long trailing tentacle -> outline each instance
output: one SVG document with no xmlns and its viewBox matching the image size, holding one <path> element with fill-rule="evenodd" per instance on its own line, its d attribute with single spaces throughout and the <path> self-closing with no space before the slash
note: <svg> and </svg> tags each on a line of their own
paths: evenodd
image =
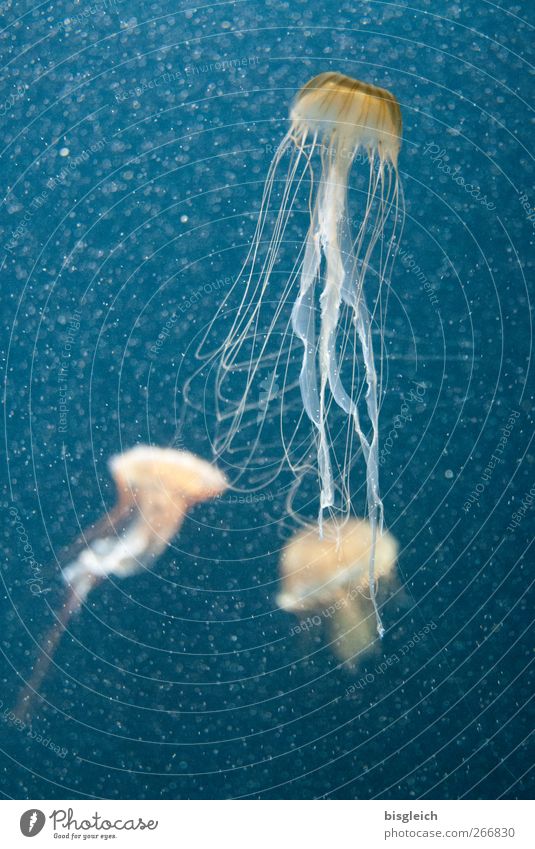
<svg viewBox="0 0 535 849">
<path fill-rule="evenodd" d="M 38 696 L 41 686 L 52 661 L 56 650 L 64 633 L 67 628 L 72 617 L 81 607 L 90 591 L 101 579 L 97 576 L 87 576 L 87 578 L 83 585 L 71 586 L 61 611 L 56 614 L 56 621 L 49 631 L 42 644 L 39 656 L 35 664 L 30 677 L 20 692 L 14 711 L 17 718 L 25 722 L 30 719 L 33 711 L 35 700 Z"/>
<path fill-rule="evenodd" d="M 290 297 L 294 282 L 294 274 L 290 275 L 285 291 L 273 311 L 269 328 L 259 328 L 261 311 L 288 223 L 314 148 L 315 138 L 311 141 L 310 150 L 306 149 L 306 138 L 294 139 L 294 147 L 287 173 L 283 180 L 284 187 L 273 232 L 260 265 L 258 257 L 259 241 L 269 211 L 267 205 L 271 196 L 277 168 L 284 151 L 284 145 L 280 146 L 274 158 L 268 179 L 269 187 L 265 189 L 261 214 L 262 224 L 258 225 L 249 255 L 250 268 L 245 278 L 239 276 L 233 288 L 243 286 L 238 310 L 224 342 L 211 357 L 217 364 L 216 387 L 216 415 L 221 430 L 215 441 L 215 452 L 218 456 L 231 449 L 234 438 L 242 426 L 247 413 L 258 408 L 258 400 L 251 397 L 252 386 L 259 368 L 267 362 L 269 345 L 274 329 Z M 239 398 L 233 402 L 225 398 L 223 389 L 227 376 L 238 373 L 245 375 Z M 257 441 L 253 440 L 248 456 L 254 452 Z M 248 340 L 250 349 L 246 354 Z"/>
<path fill-rule="evenodd" d="M 367 412 L 372 430 L 371 440 L 361 439 L 367 470 L 367 510 L 372 532 L 372 541 L 369 564 L 369 583 L 370 595 L 376 617 L 378 634 L 382 637 L 384 630 L 377 604 L 375 580 L 375 556 L 377 537 L 383 533 L 383 506 L 380 494 L 378 453 L 379 431 L 379 404 L 378 381 L 373 348 L 372 325 L 372 318 L 366 302 L 364 283 L 374 248 L 384 231 L 385 223 L 393 205 L 396 210 L 394 222 L 394 228 L 397 222 L 397 207 L 398 189 L 397 172 L 387 165 L 388 183 L 385 193 L 385 163 L 381 161 L 378 168 L 380 196 L 379 201 L 379 210 L 362 260 L 356 253 L 349 257 L 352 268 L 358 272 L 351 287 L 351 275 L 347 276 L 344 291 L 344 300 L 353 308 L 356 330 L 360 343 L 364 363 L 367 389 L 365 395 Z M 383 283 L 385 266 L 379 268 L 379 286 Z M 388 257 L 393 250 L 391 242 L 386 252 Z M 377 300 L 380 300 L 381 288 Z"/>
<path fill-rule="evenodd" d="M 369 188 L 366 206 L 357 236 L 353 244 L 348 241 L 347 174 L 337 158 L 334 141 L 323 157 L 322 168 L 323 177 L 318 194 L 317 211 L 317 232 L 309 233 L 309 262 L 303 266 L 300 294 L 295 309 L 294 327 L 305 348 L 300 382 L 305 410 L 317 430 L 318 467 L 321 489 L 319 522 L 321 535 L 323 510 L 334 505 L 334 488 L 327 425 L 326 391 L 328 387 L 336 405 L 350 417 L 359 440 L 366 466 L 366 491 L 367 511 L 372 531 L 372 542 L 369 565 L 369 587 L 379 635 L 383 636 L 384 630 L 376 600 L 375 573 L 375 555 L 377 536 L 383 533 L 383 506 L 380 494 L 378 454 L 379 428 L 379 406 L 378 381 L 373 349 L 372 320 L 365 298 L 365 281 L 377 243 L 381 244 L 379 279 L 382 283 L 385 266 L 382 250 L 382 240 L 385 224 L 392 207 L 397 205 L 397 174 L 381 159 L 375 168 L 374 155 L 369 151 L 370 167 Z M 366 386 L 365 397 L 367 415 L 371 429 L 371 437 L 367 437 L 360 423 L 358 400 L 343 385 L 338 357 L 337 342 L 342 302 L 351 307 L 364 365 Z M 326 277 L 320 300 L 320 332 L 319 347 L 315 341 L 313 288 L 312 284 L 318 273 L 321 259 L 319 245 L 326 259 Z M 319 393 L 316 372 L 316 356 L 320 367 Z M 390 244 L 386 253 L 388 259 L 392 249 Z"/>
</svg>

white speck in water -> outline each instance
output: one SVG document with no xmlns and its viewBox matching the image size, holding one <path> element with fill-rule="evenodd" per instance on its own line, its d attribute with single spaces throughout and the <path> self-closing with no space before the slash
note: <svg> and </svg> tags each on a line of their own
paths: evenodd
<svg viewBox="0 0 535 849">
<path fill-rule="evenodd" d="M 446 479 L 452 479 L 454 476 L 454 474 L 452 470 L 451 469 L 447 469 L 444 474 Z"/>
<path fill-rule="evenodd" d="M 187 215 L 184 215 L 180 216 L 180 221 L 181 223 L 185 223 L 188 222 L 189 218 Z"/>
<path fill-rule="evenodd" d="M 70 153 L 70 150 L 66 147 L 64 147 L 59 150 L 59 155 L 63 157 L 67 157 Z"/>
</svg>

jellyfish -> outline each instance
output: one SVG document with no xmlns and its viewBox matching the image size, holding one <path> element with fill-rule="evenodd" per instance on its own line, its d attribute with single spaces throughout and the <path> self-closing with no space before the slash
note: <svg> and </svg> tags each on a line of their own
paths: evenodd
<svg viewBox="0 0 535 849">
<path fill-rule="evenodd" d="M 72 616 L 81 608 L 90 592 L 104 579 L 113 575 L 123 578 L 151 568 L 179 530 L 188 510 L 196 504 L 218 496 L 226 489 L 227 484 L 224 476 L 215 466 L 186 451 L 139 445 L 124 453 L 114 456 L 109 460 L 109 468 L 117 489 L 117 505 L 97 526 L 96 533 L 84 534 L 86 544 L 78 556 L 63 568 L 62 575 L 68 589 L 63 608 L 56 614 L 56 622 L 43 642 L 39 656 L 29 680 L 21 692 L 15 712 L 21 720 L 28 716 L 33 702 L 47 671 L 56 648 Z"/>
<path fill-rule="evenodd" d="M 365 519 L 351 518 L 340 528 L 327 521 L 321 539 L 316 527 L 305 528 L 294 535 L 284 548 L 280 563 L 282 587 L 277 599 L 278 607 L 298 615 L 313 613 L 312 622 L 319 625 L 322 621 L 330 627 L 334 650 L 346 664 L 361 652 L 369 650 L 374 643 L 375 625 L 374 609 L 371 602 L 368 563 L 373 540 L 371 523 Z M 389 532 L 384 530 L 376 539 L 375 562 L 375 578 L 390 586 L 396 577 L 397 542 Z"/>
<path fill-rule="evenodd" d="M 404 217 L 403 191 L 397 174 L 402 125 L 399 102 L 389 91 L 331 71 L 312 78 L 298 93 L 290 113 L 290 126 L 275 153 L 266 180 L 256 229 L 244 266 L 218 312 L 230 326 L 222 342 L 212 347 L 219 319 L 216 314 L 200 344 L 198 354 L 203 361 L 217 361 L 215 384 L 215 456 L 232 455 L 241 439 L 243 449 L 238 463 L 233 463 L 234 483 L 243 473 L 261 442 L 259 434 L 273 398 L 278 399 L 283 445 L 282 462 L 287 461 L 298 483 L 313 470 L 318 492 L 318 536 L 323 534 L 324 517 L 341 525 L 356 512 L 351 474 L 362 457 L 365 474 L 363 497 L 371 531 L 369 590 L 379 636 L 385 632 L 375 599 L 375 552 L 384 522 L 379 480 L 379 420 L 384 352 L 384 330 L 391 270 L 400 240 Z M 296 219 L 304 216 L 306 229 L 290 271 L 280 270 L 293 239 Z M 301 367 L 293 383 L 287 378 L 294 350 Z M 380 369 L 376 367 L 373 332 L 379 335 Z M 289 335 L 296 344 L 288 356 L 282 350 Z M 300 408 L 295 419 L 295 392 L 300 390 Z M 301 438 L 303 423 L 307 426 L 310 443 Z M 351 175 L 354 164 L 358 179 L 353 190 Z M 348 198 L 363 199 L 351 210 Z M 334 420 L 342 416 L 341 428 Z M 274 366 L 266 376 L 267 364 Z"/>
</svg>

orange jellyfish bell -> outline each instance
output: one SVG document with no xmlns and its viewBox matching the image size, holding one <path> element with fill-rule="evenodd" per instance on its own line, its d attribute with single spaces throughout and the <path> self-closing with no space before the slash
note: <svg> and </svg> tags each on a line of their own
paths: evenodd
<svg viewBox="0 0 535 849">
<path fill-rule="evenodd" d="M 372 644 L 375 627 L 374 612 L 370 597 L 369 559 L 373 541 L 373 532 L 369 521 L 353 518 L 340 528 L 331 522 L 325 522 L 323 538 L 319 537 L 316 525 L 298 532 L 287 544 L 283 551 L 280 564 L 282 587 L 276 601 L 282 609 L 297 614 L 312 612 L 319 614 L 331 630 L 335 651 L 342 660 L 349 661 Z M 376 539 L 375 556 L 375 578 L 388 582 L 394 581 L 398 545 L 393 536 L 385 531 Z"/>
<path fill-rule="evenodd" d="M 188 451 L 152 446 L 139 445 L 123 454 L 116 455 L 110 459 L 109 466 L 118 488 L 124 491 L 144 493 L 160 491 L 172 496 L 179 496 L 191 505 L 217 496 L 226 489 L 227 483 L 223 474 L 217 467 Z"/>
<path fill-rule="evenodd" d="M 187 508 L 220 495 L 226 489 L 227 483 L 221 471 L 210 463 L 187 451 L 140 445 L 122 454 L 112 457 L 109 462 L 110 471 L 115 481 L 122 510 L 135 505 L 148 523 L 155 527 L 169 525 L 169 533 L 176 524 L 181 522 Z"/>
<path fill-rule="evenodd" d="M 360 146 L 370 151 L 376 150 L 381 158 L 396 166 L 401 143 L 402 123 L 400 106 L 395 96 L 387 90 L 349 77 L 339 73 L 328 72 L 319 75 L 310 80 L 299 92 L 290 115 L 295 134 L 301 136 L 307 132 L 319 135 L 325 140 L 336 140 L 337 148 L 346 147 L 348 154 Z"/>
<path fill-rule="evenodd" d="M 197 503 L 216 497 L 226 489 L 227 483 L 221 471 L 208 462 L 187 451 L 141 445 L 109 459 L 109 467 L 117 488 L 118 503 L 108 521 L 115 532 L 122 522 L 126 527 L 122 533 L 112 533 L 88 546 L 76 560 L 64 569 L 65 581 L 75 587 L 79 581 L 84 585 L 96 577 L 115 573 L 122 576 L 133 574 L 150 565 L 165 548 L 179 529 L 189 508 Z"/>
<path fill-rule="evenodd" d="M 124 453 L 110 458 L 109 467 L 117 488 L 117 504 L 99 525 L 84 537 L 84 546 L 76 558 L 63 569 L 63 578 L 69 589 L 62 609 L 57 613 L 55 624 L 45 639 L 31 676 L 21 693 L 15 710 L 19 718 L 27 717 L 52 659 L 55 650 L 71 618 L 80 608 L 91 591 L 104 579 L 112 575 L 123 578 L 151 568 L 181 527 L 188 509 L 197 503 L 216 497 L 227 488 L 227 482 L 222 472 L 210 463 L 186 451 L 139 445 Z"/>
</svg>

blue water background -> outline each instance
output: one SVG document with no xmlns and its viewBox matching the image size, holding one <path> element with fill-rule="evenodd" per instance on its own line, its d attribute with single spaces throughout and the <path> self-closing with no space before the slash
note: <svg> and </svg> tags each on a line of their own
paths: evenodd
<svg viewBox="0 0 535 849">
<path fill-rule="evenodd" d="M 238 2 L 201 5 L 135 1 L 92 10 L 90 5 L 3 3 L 2 56 L 1 253 L 6 387 L 2 586 L 2 793 L 14 798 L 458 798 L 526 797 L 530 792 L 530 582 L 534 511 L 525 500 L 533 484 L 531 326 L 528 282 L 533 273 L 533 167 L 530 124 L 532 10 L 530 3 L 450 2 Z M 392 279 L 387 388 L 382 411 L 382 438 L 386 440 L 403 403 L 417 386 L 423 387 L 381 468 L 387 523 L 401 544 L 399 567 L 403 591 L 383 608 L 387 631 L 380 654 L 365 659 L 354 673 L 338 665 L 321 626 L 296 636 L 294 618 L 276 608 L 279 550 L 291 531 L 282 495 L 273 487 L 262 500 L 226 499 L 196 508 L 154 572 L 99 587 L 65 636 L 31 725 L 41 742 L 13 723 L 7 713 L 62 600 L 61 565 L 65 548 L 113 504 L 114 494 L 106 463 L 110 456 L 139 442 L 182 445 L 208 458 L 211 449 L 203 417 L 191 414 L 180 431 L 183 382 L 193 369 L 195 345 L 240 267 L 250 241 L 272 151 L 286 131 L 289 103 L 304 81 L 329 68 L 389 88 L 401 102 L 405 137 L 399 166 L 408 210 L 402 248 Z M 29 543 L 43 593 L 32 593 L 28 560 Z M 60 366 L 68 387 L 68 413 L 60 419 Z M 510 420 L 499 463 L 484 474 Z M 408 649 L 414 634 L 432 623 L 429 634 Z M 377 669 L 382 657 L 396 658 L 386 672 Z"/>
</svg>

